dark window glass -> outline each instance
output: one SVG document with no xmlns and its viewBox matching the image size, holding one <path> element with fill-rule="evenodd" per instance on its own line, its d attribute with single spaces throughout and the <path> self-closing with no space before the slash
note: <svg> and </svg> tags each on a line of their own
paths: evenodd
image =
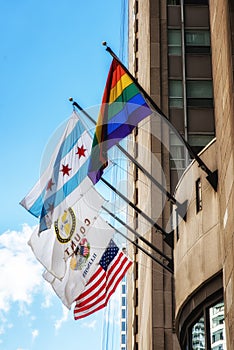
<svg viewBox="0 0 234 350">
<path fill-rule="evenodd" d="M 212 135 L 189 135 L 189 143 L 194 153 L 197 154 L 214 138 L 214 137 L 213 133 Z"/>
<path fill-rule="evenodd" d="M 202 53 L 206 54 L 210 53 L 210 32 L 207 30 L 186 30 L 185 33 L 185 37 L 186 53 Z"/>
<path fill-rule="evenodd" d="M 199 178 L 196 182 L 196 207 L 197 213 L 202 210 L 202 194 L 201 181 Z"/>
<path fill-rule="evenodd" d="M 171 55 L 181 55 L 181 30 L 173 29 L 174 30 L 170 29 L 168 31 L 168 54 Z"/>
<path fill-rule="evenodd" d="M 187 106 L 190 107 L 195 107 L 208 108 L 212 108 L 213 106 L 213 99 L 202 99 L 192 98 L 188 98 L 187 101 Z"/>
<path fill-rule="evenodd" d="M 210 46 L 210 32 L 206 30 L 194 31 L 196 30 L 187 30 L 185 33 L 185 41 L 186 45 L 191 46 Z"/>
<path fill-rule="evenodd" d="M 210 45 L 209 47 L 207 46 L 186 46 L 185 51 L 187 52 L 185 53 L 196 54 L 210 54 L 211 50 L 210 52 Z"/>
<path fill-rule="evenodd" d="M 202 5 L 208 5 L 208 0 L 184 0 L 184 4 L 186 5 L 187 4 Z"/>
<path fill-rule="evenodd" d="M 167 5 L 180 5 L 180 0 L 167 0 Z"/>
<path fill-rule="evenodd" d="M 183 92 L 182 81 L 180 80 L 170 80 L 169 83 L 169 104 L 171 108 L 183 108 Z"/>
<path fill-rule="evenodd" d="M 187 90 L 187 103 L 188 107 L 212 107 L 213 105 L 213 98 L 212 81 L 210 80 L 191 80 L 187 82 L 186 86 Z"/>
</svg>

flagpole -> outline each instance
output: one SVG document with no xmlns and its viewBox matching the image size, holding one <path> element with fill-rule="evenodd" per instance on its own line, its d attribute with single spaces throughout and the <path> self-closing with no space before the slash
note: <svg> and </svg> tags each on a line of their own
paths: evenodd
<svg viewBox="0 0 234 350">
<path fill-rule="evenodd" d="M 175 197 L 174 197 L 156 180 L 147 170 L 143 168 L 139 162 L 134 158 L 119 144 L 117 144 L 118 149 L 130 160 L 151 180 L 168 198 L 171 204 L 176 205 L 177 207 L 177 211 L 178 213 L 185 222 L 186 220 L 187 204 L 187 200 L 181 204 L 181 203 L 177 201 Z M 73 101 L 73 98 L 69 98 L 70 101 L 73 102 L 73 108 L 74 106 L 77 108 L 95 125 L 96 125 L 96 123 L 94 119 L 75 101 Z"/>
<path fill-rule="evenodd" d="M 117 216 L 109 210 L 103 206 L 102 205 L 102 209 L 103 209 L 116 220 L 127 229 L 132 232 L 135 236 L 147 245 L 157 253 L 163 257 L 171 264 L 172 264 L 172 259 L 167 256 L 155 246 L 149 241 L 142 236 L 135 230 L 133 229 L 123 221 Z"/>
<path fill-rule="evenodd" d="M 163 235 L 166 236 L 169 234 L 152 219 L 140 209 L 134 204 L 126 197 L 112 185 L 106 180 L 103 178 L 101 178 L 101 181 L 105 184 L 113 191 L 119 196 L 128 204 L 138 213 L 142 215 L 150 224 L 152 224 L 155 229 Z"/>
<path fill-rule="evenodd" d="M 106 180 L 102 177 L 101 176 L 101 181 L 119 196 L 128 204 L 138 213 L 142 216 L 151 224 L 152 224 L 155 229 L 164 236 L 164 242 L 166 243 L 172 248 L 174 243 L 173 238 L 174 234 L 173 236 L 174 231 L 172 230 L 171 232 L 167 232 L 161 227 L 145 213 L 135 205 L 126 197 L 112 185 Z M 77 102 L 73 101 L 73 98 L 69 98 L 70 101 L 73 102 L 73 106 L 77 107 L 80 111 L 81 111 L 88 117 L 91 122 L 95 123 L 95 122 L 89 114 L 84 110 L 82 108 Z"/>
<path fill-rule="evenodd" d="M 206 165 L 199 156 L 195 153 L 194 152 L 189 144 L 174 126 L 168 119 L 164 113 L 161 110 L 150 96 L 143 88 L 138 82 L 135 78 L 124 65 L 112 50 L 107 44 L 106 42 L 103 42 L 103 46 L 106 46 L 106 51 L 109 52 L 112 57 L 117 61 L 130 77 L 133 81 L 140 91 L 146 98 L 150 103 L 155 110 L 157 112 L 161 115 L 170 126 L 175 133 L 180 139 L 187 149 L 189 153 L 198 163 L 202 170 L 206 172 L 207 176 L 206 177 L 208 181 L 211 185 L 215 191 L 217 191 L 218 181 L 218 171 L 216 170 L 212 172 Z"/>
<path fill-rule="evenodd" d="M 169 267 L 172 266 L 174 266 L 169 263 L 168 266 L 163 264 L 160 260 L 155 257 L 145 249 L 139 245 L 134 241 L 130 239 L 127 235 L 124 234 L 109 223 L 108 223 L 114 230 L 131 243 L 139 249 L 144 253 L 147 255 L 153 260 L 167 270 L 172 274 L 174 273 L 173 269 Z"/>
</svg>

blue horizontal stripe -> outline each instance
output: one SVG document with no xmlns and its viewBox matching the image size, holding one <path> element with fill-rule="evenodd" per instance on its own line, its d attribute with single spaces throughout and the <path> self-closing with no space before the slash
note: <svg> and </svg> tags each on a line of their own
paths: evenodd
<svg viewBox="0 0 234 350">
<path fill-rule="evenodd" d="M 137 110 L 140 106 L 144 105 L 145 109 L 149 108 L 145 100 L 140 93 L 131 98 L 127 103 L 125 103 L 122 110 L 108 121 L 107 128 L 107 140 L 110 134 L 122 124 L 125 124 L 128 120 L 129 116 L 133 114 L 135 110 Z M 133 120 L 133 124 L 137 125 L 137 119 L 135 124 Z"/>
<path fill-rule="evenodd" d="M 148 116 L 152 113 L 152 110 L 146 105 L 144 106 L 138 106 L 138 108 L 134 110 L 132 114 L 129 115 L 127 123 L 116 125 L 116 128 L 108 136 L 106 148 L 109 149 L 116 144 L 125 137 L 129 135 L 139 122 Z"/>
</svg>

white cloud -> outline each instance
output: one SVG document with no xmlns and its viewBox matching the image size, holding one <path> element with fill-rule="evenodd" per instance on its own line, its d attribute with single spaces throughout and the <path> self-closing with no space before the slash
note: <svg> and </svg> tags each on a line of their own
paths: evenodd
<svg viewBox="0 0 234 350">
<path fill-rule="evenodd" d="M 38 338 L 39 332 L 40 331 L 36 329 L 32 331 L 32 334 L 33 342 L 37 336 Z"/>
<path fill-rule="evenodd" d="M 42 273 L 44 269 L 42 265 L 37 261 L 31 249 L 28 244 L 28 241 L 35 227 L 24 224 L 21 231 L 11 231 L 9 230 L 0 235 L 0 304 L 1 323 L 4 324 L 2 315 L 10 310 L 13 302 L 18 302 L 18 315 L 27 315 L 29 311 L 27 307 L 31 304 L 36 293 L 40 292 L 45 299 L 41 307 L 50 307 L 52 304 L 51 299 L 55 296 L 50 286 L 43 280 Z"/>
<path fill-rule="evenodd" d="M 46 282 L 45 281 L 43 290 L 44 300 L 41 305 L 42 308 L 50 308 L 53 304 L 52 300 L 53 300 L 54 297 L 58 298 L 57 297 L 54 291 L 49 283 Z M 44 282 L 44 279 L 43 280 Z"/>
<path fill-rule="evenodd" d="M 0 335 L 5 333 L 5 328 L 3 324 L 1 325 L 0 326 Z"/>
<path fill-rule="evenodd" d="M 18 302 L 18 316 L 29 316 L 30 314 L 29 310 L 27 306 L 27 305 L 23 299 L 23 301 L 19 300 L 17 300 Z"/>
<path fill-rule="evenodd" d="M 63 313 L 61 319 L 57 320 L 55 323 L 55 330 L 57 331 L 61 328 L 62 324 L 68 320 L 69 313 L 69 309 L 67 309 L 63 304 L 62 307 Z"/>
<path fill-rule="evenodd" d="M 49 295 L 45 295 L 45 298 L 41 305 L 43 309 L 44 308 L 48 308 L 52 306 L 52 300 L 51 302 L 52 295 L 48 294 Z"/>
<path fill-rule="evenodd" d="M 22 228 L 22 232 L 12 231 L 9 230 L 0 235 L 0 277 L 1 275 L 0 284 L 0 310 L 7 312 L 9 311 L 12 302 L 20 302 L 20 312 L 26 313 L 23 305 L 32 303 L 33 293 L 40 287 L 41 283 L 42 266 L 37 262 L 30 248 L 27 243 L 33 230 L 34 229 L 25 224 Z"/>
<path fill-rule="evenodd" d="M 94 320 L 90 322 L 83 322 L 82 325 L 83 327 L 95 330 L 96 328 L 96 326 L 97 320 Z"/>
</svg>

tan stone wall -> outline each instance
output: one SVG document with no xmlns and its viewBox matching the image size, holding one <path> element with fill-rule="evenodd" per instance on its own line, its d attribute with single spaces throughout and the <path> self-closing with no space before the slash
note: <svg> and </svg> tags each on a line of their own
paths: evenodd
<svg viewBox="0 0 234 350">
<path fill-rule="evenodd" d="M 234 119 L 233 96 L 233 66 L 232 57 L 233 45 L 231 41 L 231 34 L 234 29 L 234 22 L 231 29 L 231 6 L 233 11 L 232 1 L 224 0 L 210 0 L 210 18 L 212 53 L 212 59 L 215 111 L 216 132 L 217 142 L 201 154 L 205 161 L 213 171 L 216 161 L 219 177 L 218 190 L 216 194 L 211 190 L 203 175 L 202 180 L 204 207 L 200 214 L 195 214 L 195 194 L 193 190 L 188 212 L 188 220 L 186 224 L 181 223 L 179 228 L 180 236 L 175 249 L 176 312 L 177 316 L 185 300 L 204 282 L 218 271 L 223 269 L 223 276 L 225 311 L 225 318 L 227 342 L 227 349 L 234 350 L 234 330 L 233 326 L 234 304 L 234 234 L 234 214 L 234 166 L 233 162 L 234 152 Z M 186 197 L 186 183 L 194 182 L 201 174 L 201 170 L 197 168 L 195 163 L 185 173 L 177 189 L 177 194 L 181 200 Z"/>
<path fill-rule="evenodd" d="M 234 150 L 234 121 L 233 98 L 233 70 L 231 36 L 230 17 L 230 6 L 233 1 L 224 0 L 220 1 L 210 0 L 211 29 L 211 36 L 213 51 L 213 61 L 214 96 L 215 100 L 215 116 L 216 124 L 218 165 L 219 171 L 219 187 L 218 191 L 220 196 L 220 230 L 222 241 L 223 268 L 224 282 L 224 294 L 226 317 L 227 349 L 234 349 L 234 330 L 233 326 L 234 304 L 234 234 L 234 214 L 234 166 L 233 162 Z"/>
<path fill-rule="evenodd" d="M 192 293 L 208 279 L 223 268 L 224 288 L 224 298 L 226 310 L 227 340 L 227 349 L 234 350 L 234 331 L 233 324 L 234 306 L 233 302 L 234 298 L 234 228 L 234 132 L 233 83 L 233 72 L 232 53 L 230 21 L 230 5 L 233 0 L 210 0 L 210 19 L 212 50 L 216 131 L 217 140 L 200 155 L 211 170 L 219 169 L 219 181 L 217 194 L 212 188 L 206 179 L 206 174 L 194 163 L 188 168 L 179 185 L 176 194 L 180 202 L 189 198 L 188 218 L 187 223 L 181 221 L 179 229 L 180 236 L 175 248 L 175 282 L 176 316 Z M 138 63 L 137 77 L 142 85 L 151 95 L 159 106 L 163 109 L 167 104 L 166 24 L 166 1 L 138 0 L 139 12 L 138 23 L 139 33 L 135 32 L 136 16 L 134 10 L 134 0 L 129 0 L 129 66 L 132 73 L 136 73 L 136 58 Z M 171 279 L 154 263 L 139 252 L 136 257 L 139 263 L 139 279 L 137 283 L 139 294 L 139 304 L 137 308 L 139 323 L 137 339 L 139 343 L 139 349 L 172 349 L 171 338 Z M 154 190 L 149 187 L 145 178 L 140 175 L 137 185 L 139 192 L 139 207 L 143 206 L 144 210 L 151 216 L 157 217 L 155 203 L 160 203 Z M 129 278 L 133 283 L 128 285 L 129 295 L 128 349 L 134 349 L 134 294 L 135 282 L 133 273 Z M 152 154 L 162 162 L 165 170 L 168 166 L 167 154 L 162 152 L 161 147 L 153 137 L 149 139 L 140 131 L 136 140 L 139 144 L 152 149 Z M 203 198 L 203 210 L 196 214 L 195 188 L 195 181 L 201 177 Z M 160 248 L 168 251 L 160 236 L 153 234 L 150 229 L 146 235 L 151 240 Z M 158 173 L 143 154 L 142 161 L 157 179 Z M 161 217 L 159 222 L 163 227 L 168 218 L 167 210 Z M 140 232 L 146 232 L 145 227 L 146 223 L 142 221 L 138 224 Z M 137 38 L 139 51 L 134 53 Z M 152 189 L 152 195 L 148 203 L 148 195 Z M 159 124 L 156 128 L 162 130 Z M 134 167 L 128 171 L 134 172 Z M 148 129 L 152 131 L 152 124 Z M 174 348 L 178 346 L 176 341 Z M 147 185 L 142 185 L 144 181 Z"/>
<path fill-rule="evenodd" d="M 135 344 L 137 341 L 139 349 L 152 350 L 152 266 L 151 259 L 138 250 L 136 255 L 136 249 L 131 246 L 131 256 L 135 259 L 137 266 L 133 266 L 132 275 L 129 275 L 128 288 L 128 311 L 127 348 L 131 350 L 135 349 Z M 149 13 L 149 1 L 138 1 L 139 10 L 144 16 L 138 17 L 134 0 L 129 0 L 129 68 L 133 75 L 138 78 L 142 86 L 149 91 L 150 77 L 150 57 L 149 53 L 150 45 L 150 40 L 149 19 L 147 14 Z M 148 123 L 142 131 L 139 127 L 139 135 L 132 137 L 132 142 L 129 146 L 128 150 L 137 158 L 138 162 L 142 164 L 149 172 L 151 167 L 149 157 L 151 144 L 150 137 L 146 135 L 150 126 Z M 137 181 L 129 182 L 129 194 L 134 193 L 138 190 L 138 207 L 142 209 L 147 215 L 151 216 L 151 206 L 149 205 L 151 196 L 151 185 L 149 180 L 139 171 Z M 138 233 L 142 235 L 147 239 L 151 240 L 151 230 L 148 222 L 138 215 L 138 220 L 131 225 Z M 129 164 L 129 172 L 135 174 L 135 165 Z M 146 49 L 135 52 L 137 39 L 139 47 L 143 47 Z M 133 210 L 129 209 L 129 219 L 133 218 L 135 214 Z M 138 63 L 138 70 L 145 73 L 139 76 L 135 71 Z M 144 249 L 148 249 L 140 240 L 139 243 Z M 137 25 L 141 34 L 140 37 L 136 31 Z M 130 239 L 136 239 L 133 235 L 129 233 Z M 129 176 L 129 181 L 133 177 Z M 146 123 L 142 122 L 140 126 Z"/>
<path fill-rule="evenodd" d="M 186 170 L 176 190 L 176 197 L 178 201 L 182 203 L 188 199 L 187 222 L 181 220 L 178 228 L 179 239 L 175 243 L 174 257 L 175 265 L 175 288 L 176 310 L 176 318 L 181 308 L 186 301 L 193 293 L 197 289 L 207 280 L 213 276 L 222 269 L 221 238 L 219 212 L 219 196 L 206 179 L 206 173 L 199 168 L 197 162 L 193 162 Z M 201 157 L 210 170 L 216 170 L 217 166 L 216 161 L 216 141 L 209 146 L 201 153 Z M 196 198 L 195 181 L 200 178 L 201 179 L 202 191 L 202 210 L 197 213 L 196 204 Z"/>
<path fill-rule="evenodd" d="M 166 1 L 138 0 L 140 17 L 135 14 L 134 0 L 129 0 L 129 69 L 138 78 L 139 82 L 160 107 L 167 106 L 167 44 Z M 171 274 L 143 254 L 139 250 L 137 255 L 138 265 L 138 279 L 137 283 L 139 303 L 136 309 L 138 316 L 138 333 L 136 339 L 139 349 L 149 350 L 158 349 L 170 350 L 179 348 L 177 340 L 173 339 L 172 330 L 173 313 L 171 292 L 172 280 Z M 132 147 L 133 151 L 137 142 L 138 152 L 138 162 L 162 184 L 162 178 L 161 167 L 166 167 L 164 174 L 168 174 L 169 164 L 168 153 L 162 151 L 162 145 L 159 141 L 162 137 L 162 126 L 159 118 L 156 122 L 144 121 L 140 124 L 138 134 Z M 155 219 L 160 226 L 167 224 L 169 217 L 169 208 L 162 214 L 163 203 L 162 192 L 157 189 L 146 176 L 139 171 L 139 177 L 135 185 L 138 189 L 139 207 L 151 218 Z M 158 234 L 139 214 L 138 219 L 138 232 L 151 241 L 160 249 L 170 255 L 171 251 L 163 242 L 162 235 Z M 134 291 L 128 286 L 130 302 L 133 310 L 129 310 L 128 324 L 134 325 Z M 128 349 L 134 349 L 134 333 L 136 329 L 128 327 Z M 134 33 L 136 20 L 138 20 L 138 33 Z M 139 46 L 139 52 L 134 52 L 135 46 Z M 150 250 L 147 246 L 140 243 L 145 249 Z M 136 73 L 136 60 L 138 64 L 138 70 Z M 166 182 L 169 186 L 169 175 Z M 159 139 L 151 135 L 155 133 Z M 135 44 L 138 39 L 138 45 Z M 134 172 L 134 166 L 131 171 Z M 157 161 L 160 166 L 156 165 Z"/>
</svg>

